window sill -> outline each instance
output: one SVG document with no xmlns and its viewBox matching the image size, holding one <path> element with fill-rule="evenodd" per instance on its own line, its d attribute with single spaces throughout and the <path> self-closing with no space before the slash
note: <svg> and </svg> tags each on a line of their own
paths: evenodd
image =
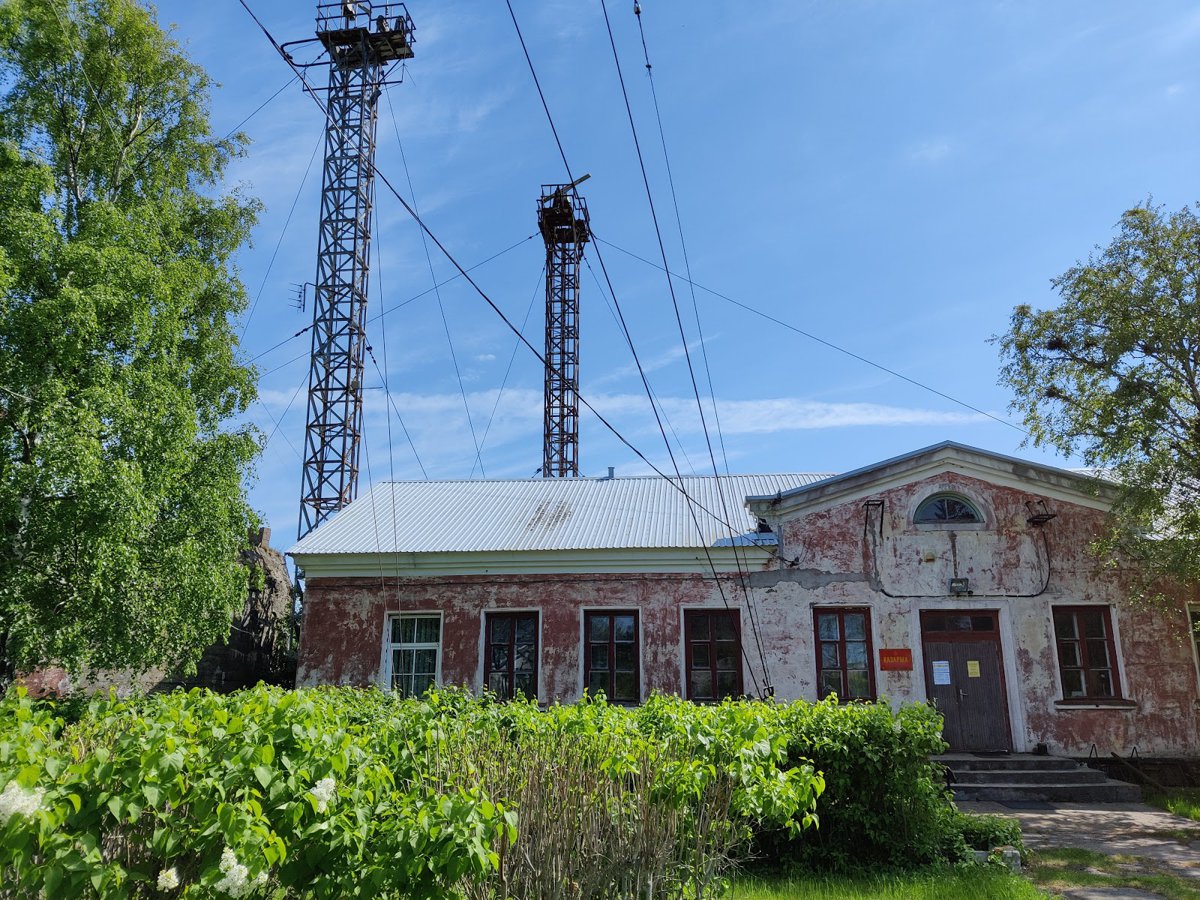
<svg viewBox="0 0 1200 900">
<path fill-rule="evenodd" d="M 1054 706 L 1059 709 L 1115 709 L 1132 710 L 1136 709 L 1138 704 L 1132 700 L 1121 698 L 1073 698 L 1056 700 Z"/>
</svg>

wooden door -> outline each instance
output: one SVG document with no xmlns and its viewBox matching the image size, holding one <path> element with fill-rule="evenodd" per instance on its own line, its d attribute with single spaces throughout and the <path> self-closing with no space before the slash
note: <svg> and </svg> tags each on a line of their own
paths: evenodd
<svg viewBox="0 0 1200 900">
<path fill-rule="evenodd" d="M 1012 745 L 996 615 L 994 611 L 941 612 L 922 614 L 923 649 L 927 695 L 944 717 L 943 735 L 952 750 L 963 751 L 1011 750 Z"/>
</svg>

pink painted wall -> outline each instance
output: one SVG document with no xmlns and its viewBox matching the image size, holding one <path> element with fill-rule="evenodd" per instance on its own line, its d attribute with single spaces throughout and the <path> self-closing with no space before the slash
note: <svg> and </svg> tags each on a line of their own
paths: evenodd
<svg viewBox="0 0 1200 900">
<path fill-rule="evenodd" d="M 978 608 L 998 611 L 1014 749 L 1027 750 L 1044 741 L 1055 752 L 1085 755 L 1094 741 L 1100 753 L 1138 751 L 1145 755 L 1198 755 L 1200 688 L 1182 600 L 1175 608 L 1134 610 L 1127 603 L 1120 572 L 1100 568 L 1087 549 L 1104 524 L 1104 512 L 1058 499 L 1046 500 L 1056 517 L 1040 529 L 1028 524 L 1026 503 L 1039 495 L 948 472 L 812 512 L 792 514 L 773 523 L 781 542 L 777 567 L 748 575 L 748 597 L 735 577 L 723 579 L 728 603 L 742 610 L 746 692 L 766 681 L 750 621 L 751 611 L 761 636 L 761 650 L 777 697 L 813 699 L 817 696 L 813 609 L 822 606 L 851 605 L 870 609 L 877 692 L 897 702 L 926 700 L 920 629 L 921 610 Z M 724 606 L 711 578 L 694 575 L 542 575 L 411 578 L 309 579 L 301 640 L 298 684 L 371 684 L 380 680 L 384 621 L 390 611 L 443 611 L 442 683 L 481 687 L 482 614 L 487 610 L 536 609 L 541 611 L 540 699 L 547 701 L 577 699 L 582 687 L 582 609 L 604 607 L 640 610 L 642 691 L 683 692 L 682 608 Z M 1105 604 L 1112 609 L 1125 705 L 1085 708 L 1062 703 L 1051 613 L 1053 605 Z M 919 500 L 937 491 L 956 491 L 975 501 L 988 518 L 984 528 L 918 528 L 911 521 Z M 912 648 L 914 671 L 879 672 L 879 648 Z M 948 593 L 949 577 L 969 577 L 974 596 L 955 598 Z"/>
</svg>

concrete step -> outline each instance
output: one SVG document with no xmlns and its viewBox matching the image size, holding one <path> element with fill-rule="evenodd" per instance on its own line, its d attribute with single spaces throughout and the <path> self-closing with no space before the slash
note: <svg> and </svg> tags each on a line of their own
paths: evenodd
<svg viewBox="0 0 1200 900">
<path fill-rule="evenodd" d="M 1108 780 L 1104 772 L 1084 767 L 1069 769 L 1027 770 L 1000 769 L 982 770 L 954 770 L 954 785 L 1000 784 L 1017 782 L 1037 784 L 1102 784 Z"/>
<path fill-rule="evenodd" d="M 934 758 L 949 770 L 947 779 L 957 801 L 1111 803 L 1141 801 L 1140 786 L 1110 779 L 1103 772 L 1086 767 L 1071 759 L 1044 755 L 1018 754 L 992 756 L 963 753 L 951 753 Z"/>
<path fill-rule="evenodd" d="M 1074 759 L 1053 756 L 1026 754 L 1014 754 L 999 756 L 978 756 L 971 754 L 944 754 L 934 757 L 934 761 L 939 762 L 956 772 L 967 770 L 1072 770 L 1080 767 Z"/>
<path fill-rule="evenodd" d="M 1106 779 L 1105 782 L 1093 784 L 1054 784 L 1023 782 L 980 784 L 953 784 L 953 793 L 956 801 L 1089 803 L 1118 803 L 1139 802 L 1142 798 L 1140 786 Z"/>
</svg>

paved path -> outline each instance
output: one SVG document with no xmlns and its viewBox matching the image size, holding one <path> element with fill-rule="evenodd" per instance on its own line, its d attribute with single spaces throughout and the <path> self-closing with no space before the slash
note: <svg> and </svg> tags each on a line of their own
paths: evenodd
<svg viewBox="0 0 1200 900">
<path fill-rule="evenodd" d="M 1111 855 L 1127 855 L 1139 861 L 1129 865 L 1130 873 L 1169 873 L 1194 880 L 1200 890 L 1200 824 L 1141 803 L 1107 804 L 1026 804 L 1024 808 L 989 802 L 964 802 L 957 805 L 964 812 L 1010 816 L 1020 821 L 1026 846 L 1033 851 L 1042 848 L 1081 848 Z M 1071 900 L 1093 900 L 1155 898 L 1160 895 L 1130 889 L 1078 888 L 1064 895 Z"/>
</svg>

